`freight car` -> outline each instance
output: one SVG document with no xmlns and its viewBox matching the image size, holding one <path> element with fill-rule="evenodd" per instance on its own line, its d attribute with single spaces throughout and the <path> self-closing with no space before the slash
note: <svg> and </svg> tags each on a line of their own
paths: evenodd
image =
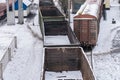
<svg viewBox="0 0 120 80">
<path fill-rule="evenodd" d="M 77 38 L 69 26 L 67 21 L 50 21 L 48 22 L 44 22 L 44 30 L 45 34 L 44 39 L 44 46 L 79 46 L 80 44 Z"/>
<path fill-rule="evenodd" d="M 82 46 L 95 46 L 98 38 L 99 28 L 99 23 L 101 15 L 101 12 L 102 4 L 101 0 L 96 0 L 92 1 L 87 1 L 83 4 L 74 17 L 74 31 Z"/>
<path fill-rule="evenodd" d="M 47 0 L 43 1 L 45 0 L 40 0 L 41 3 L 40 4 L 41 18 L 45 21 L 43 22 L 48 21 L 61 21 L 65 20 L 65 17 L 63 15 L 57 8 L 54 4 L 52 0 Z"/>
<path fill-rule="evenodd" d="M 65 46 L 70 45 L 80 45 L 78 40 L 77 39 L 75 35 L 68 24 L 69 23 L 65 20 L 65 16 L 54 6 L 54 3 L 52 7 L 51 5 L 48 7 L 44 5 L 45 6 L 40 6 L 40 21 L 41 27 L 43 34 L 44 42 L 44 46 L 61 46 L 65 45 L 63 46 L 67 45 Z M 55 42 L 54 39 L 57 40 L 59 40 Z M 62 40 L 62 44 L 61 42 Z"/>
<path fill-rule="evenodd" d="M 44 57 L 43 64 L 44 62 L 42 73 L 43 73 L 40 80 L 95 80 L 94 75 L 90 66 L 85 55 L 85 53 L 84 53 L 82 48 L 78 47 L 46 47 L 48 48 L 44 48 Z"/>
</svg>

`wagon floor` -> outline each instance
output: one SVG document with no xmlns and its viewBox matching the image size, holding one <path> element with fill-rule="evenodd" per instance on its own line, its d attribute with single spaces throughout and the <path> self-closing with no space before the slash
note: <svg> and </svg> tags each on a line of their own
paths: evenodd
<svg viewBox="0 0 120 80">
<path fill-rule="evenodd" d="M 66 44 L 70 44 L 70 43 L 69 39 L 67 35 L 64 35 L 60 36 L 62 35 L 58 35 L 56 36 L 45 36 L 45 44 L 48 45 L 59 45 Z"/>
<path fill-rule="evenodd" d="M 83 80 L 82 77 L 82 75 L 80 71 L 70 71 L 56 72 L 46 71 L 45 74 L 45 80 Z"/>
</svg>

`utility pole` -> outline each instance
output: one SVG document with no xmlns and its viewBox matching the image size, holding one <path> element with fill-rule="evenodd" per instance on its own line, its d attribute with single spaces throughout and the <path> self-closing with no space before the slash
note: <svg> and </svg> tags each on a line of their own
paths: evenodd
<svg viewBox="0 0 120 80">
<path fill-rule="evenodd" d="M 71 0 L 68 0 L 68 20 L 70 26 L 70 12 Z"/>
<path fill-rule="evenodd" d="M 7 24 L 10 25 L 15 25 L 15 16 L 14 3 L 16 1 L 12 0 L 12 2 L 8 0 L 6 1 L 7 5 Z M 11 5 L 11 6 L 10 7 L 10 5 Z"/>
<path fill-rule="evenodd" d="M 18 8 L 19 6 L 18 11 L 18 22 L 19 24 L 23 24 L 24 23 L 23 12 L 23 0 L 18 0 Z"/>
</svg>

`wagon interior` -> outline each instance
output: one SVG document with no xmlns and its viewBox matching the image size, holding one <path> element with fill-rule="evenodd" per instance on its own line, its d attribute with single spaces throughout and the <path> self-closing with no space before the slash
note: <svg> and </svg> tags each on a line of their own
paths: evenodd
<svg viewBox="0 0 120 80">
<path fill-rule="evenodd" d="M 47 7 L 40 7 L 41 14 L 44 21 L 54 21 L 52 20 L 56 21 L 65 20 L 65 16 L 54 6 L 51 6 Z"/>
<path fill-rule="evenodd" d="M 49 22 L 44 22 L 44 30 L 45 34 L 44 39 L 44 46 L 61 46 L 66 45 L 64 46 L 68 45 L 70 46 L 73 45 L 80 45 L 78 40 L 77 39 L 75 35 L 69 26 L 67 21 L 51 21 L 53 22 L 47 21 Z"/>
<path fill-rule="evenodd" d="M 39 0 L 39 5 L 42 6 L 50 6 L 54 5 L 53 0 Z"/>
<path fill-rule="evenodd" d="M 50 7 L 44 6 L 40 6 L 40 24 L 42 32 L 44 37 L 43 36 L 44 40 L 44 46 L 56 46 L 71 45 L 80 45 L 78 40 L 77 39 L 77 38 L 69 26 L 67 21 L 65 20 L 65 16 L 63 16 L 63 15 L 54 5 L 52 6 L 48 6 Z"/>
<path fill-rule="evenodd" d="M 81 48 L 79 47 L 54 47 L 50 48 L 52 47 L 47 48 L 49 47 L 45 48 L 45 54 L 44 65 L 43 80 L 94 80 L 94 77 L 90 67 L 86 58 Z"/>
<path fill-rule="evenodd" d="M 63 16 L 57 9 L 56 7 L 52 6 L 50 7 L 41 7 L 42 16 L 46 17 L 51 16 Z"/>
</svg>

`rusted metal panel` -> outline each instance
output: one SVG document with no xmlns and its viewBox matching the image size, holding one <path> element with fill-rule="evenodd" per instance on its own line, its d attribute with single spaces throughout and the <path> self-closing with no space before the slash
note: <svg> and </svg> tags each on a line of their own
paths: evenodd
<svg viewBox="0 0 120 80">
<path fill-rule="evenodd" d="M 89 20 L 84 20 L 86 21 L 80 21 L 80 25 L 81 23 L 80 28 L 80 41 L 83 42 L 88 42 L 89 38 L 88 39 L 89 35 L 89 31 L 88 24 L 89 26 L 88 21 Z"/>
<path fill-rule="evenodd" d="M 74 20 L 79 20 L 84 19 L 82 20 L 88 19 L 86 20 L 96 19 L 96 17 L 91 15 L 85 14 L 83 15 L 79 14 L 81 15 L 76 15 L 74 18 Z"/>
<path fill-rule="evenodd" d="M 79 16 L 75 16 L 74 19 L 74 31 L 81 44 L 85 46 L 90 45 L 96 45 L 98 34 L 98 27 L 99 29 L 98 21 L 95 17 L 88 15 L 83 15 L 85 16 L 81 15 L 77 15 Z"/>
<path fill-rule="evenodd" d="M 49 22 L 44 22 L 45 34 L 46 35 L 67 35 L 68 31 L 68 28 L 67 21 L 47 21 Z"/>
<path fill-rule="evenodd" d="M 49 48 L 45 50 L 45 58 L 46 62 L 45 60 L 46 64 L 45 62 L 46 68 L 48 71 L 62 71 L 75 70 L 79 70 L 79 66 L 77 65 L 79 65 L 78 60 L 79 62 L 79 57 L 78 59 L 79 55 L 79 54 L 75 52 L 75 50 L 71 48 L 67 49 L 61 48 L 56 49 L 58 48 L 54 49 L 55 48 L 51 49 L 53 48 L 49 49 Z"/>
<path fill-rule="evenodd" d="M 80 66 L 81 65 L 80 69 L 82 73 L 83 77 L 83 80 L 95 80 L 94 74 L 91 68 L 91 67 L 88 63 L 87 56 L 86 56 L 83 54 L 81 54 L 80 57 L 80 64 L 81 62 Z"/>
<path fill-rule="evenodd" d="M 98 36 L 98 27 L 99 29 L 97 21 L 93 20 L 91 21 L 89 21 L 89 32 L 90 36 L 89 34 L 90 43 L 88 44 L 96 44 Z"/>
<path fill-rule="evenodd" d="M 49 71 L 63 71 L 74 70 L 78 70 L 79 68 L 79 62 L 78 64 L 79 58 L 79 54 L 75 52 L 78 50 L 74 51 L 76 50 L 69 48 L 71 49 L 65 49 L 59 48 L 61 49 L 55 49 L 51 50 L 53 49 L 48 50 L 50 49 L 46 50 L 45 54 L 46 56 L 45 55 L 46 59 L 45 58 L 46 62 L 45 60 L 46 64 L 44 64 L 48 67 L 46 69 Z"/>
</svg>

